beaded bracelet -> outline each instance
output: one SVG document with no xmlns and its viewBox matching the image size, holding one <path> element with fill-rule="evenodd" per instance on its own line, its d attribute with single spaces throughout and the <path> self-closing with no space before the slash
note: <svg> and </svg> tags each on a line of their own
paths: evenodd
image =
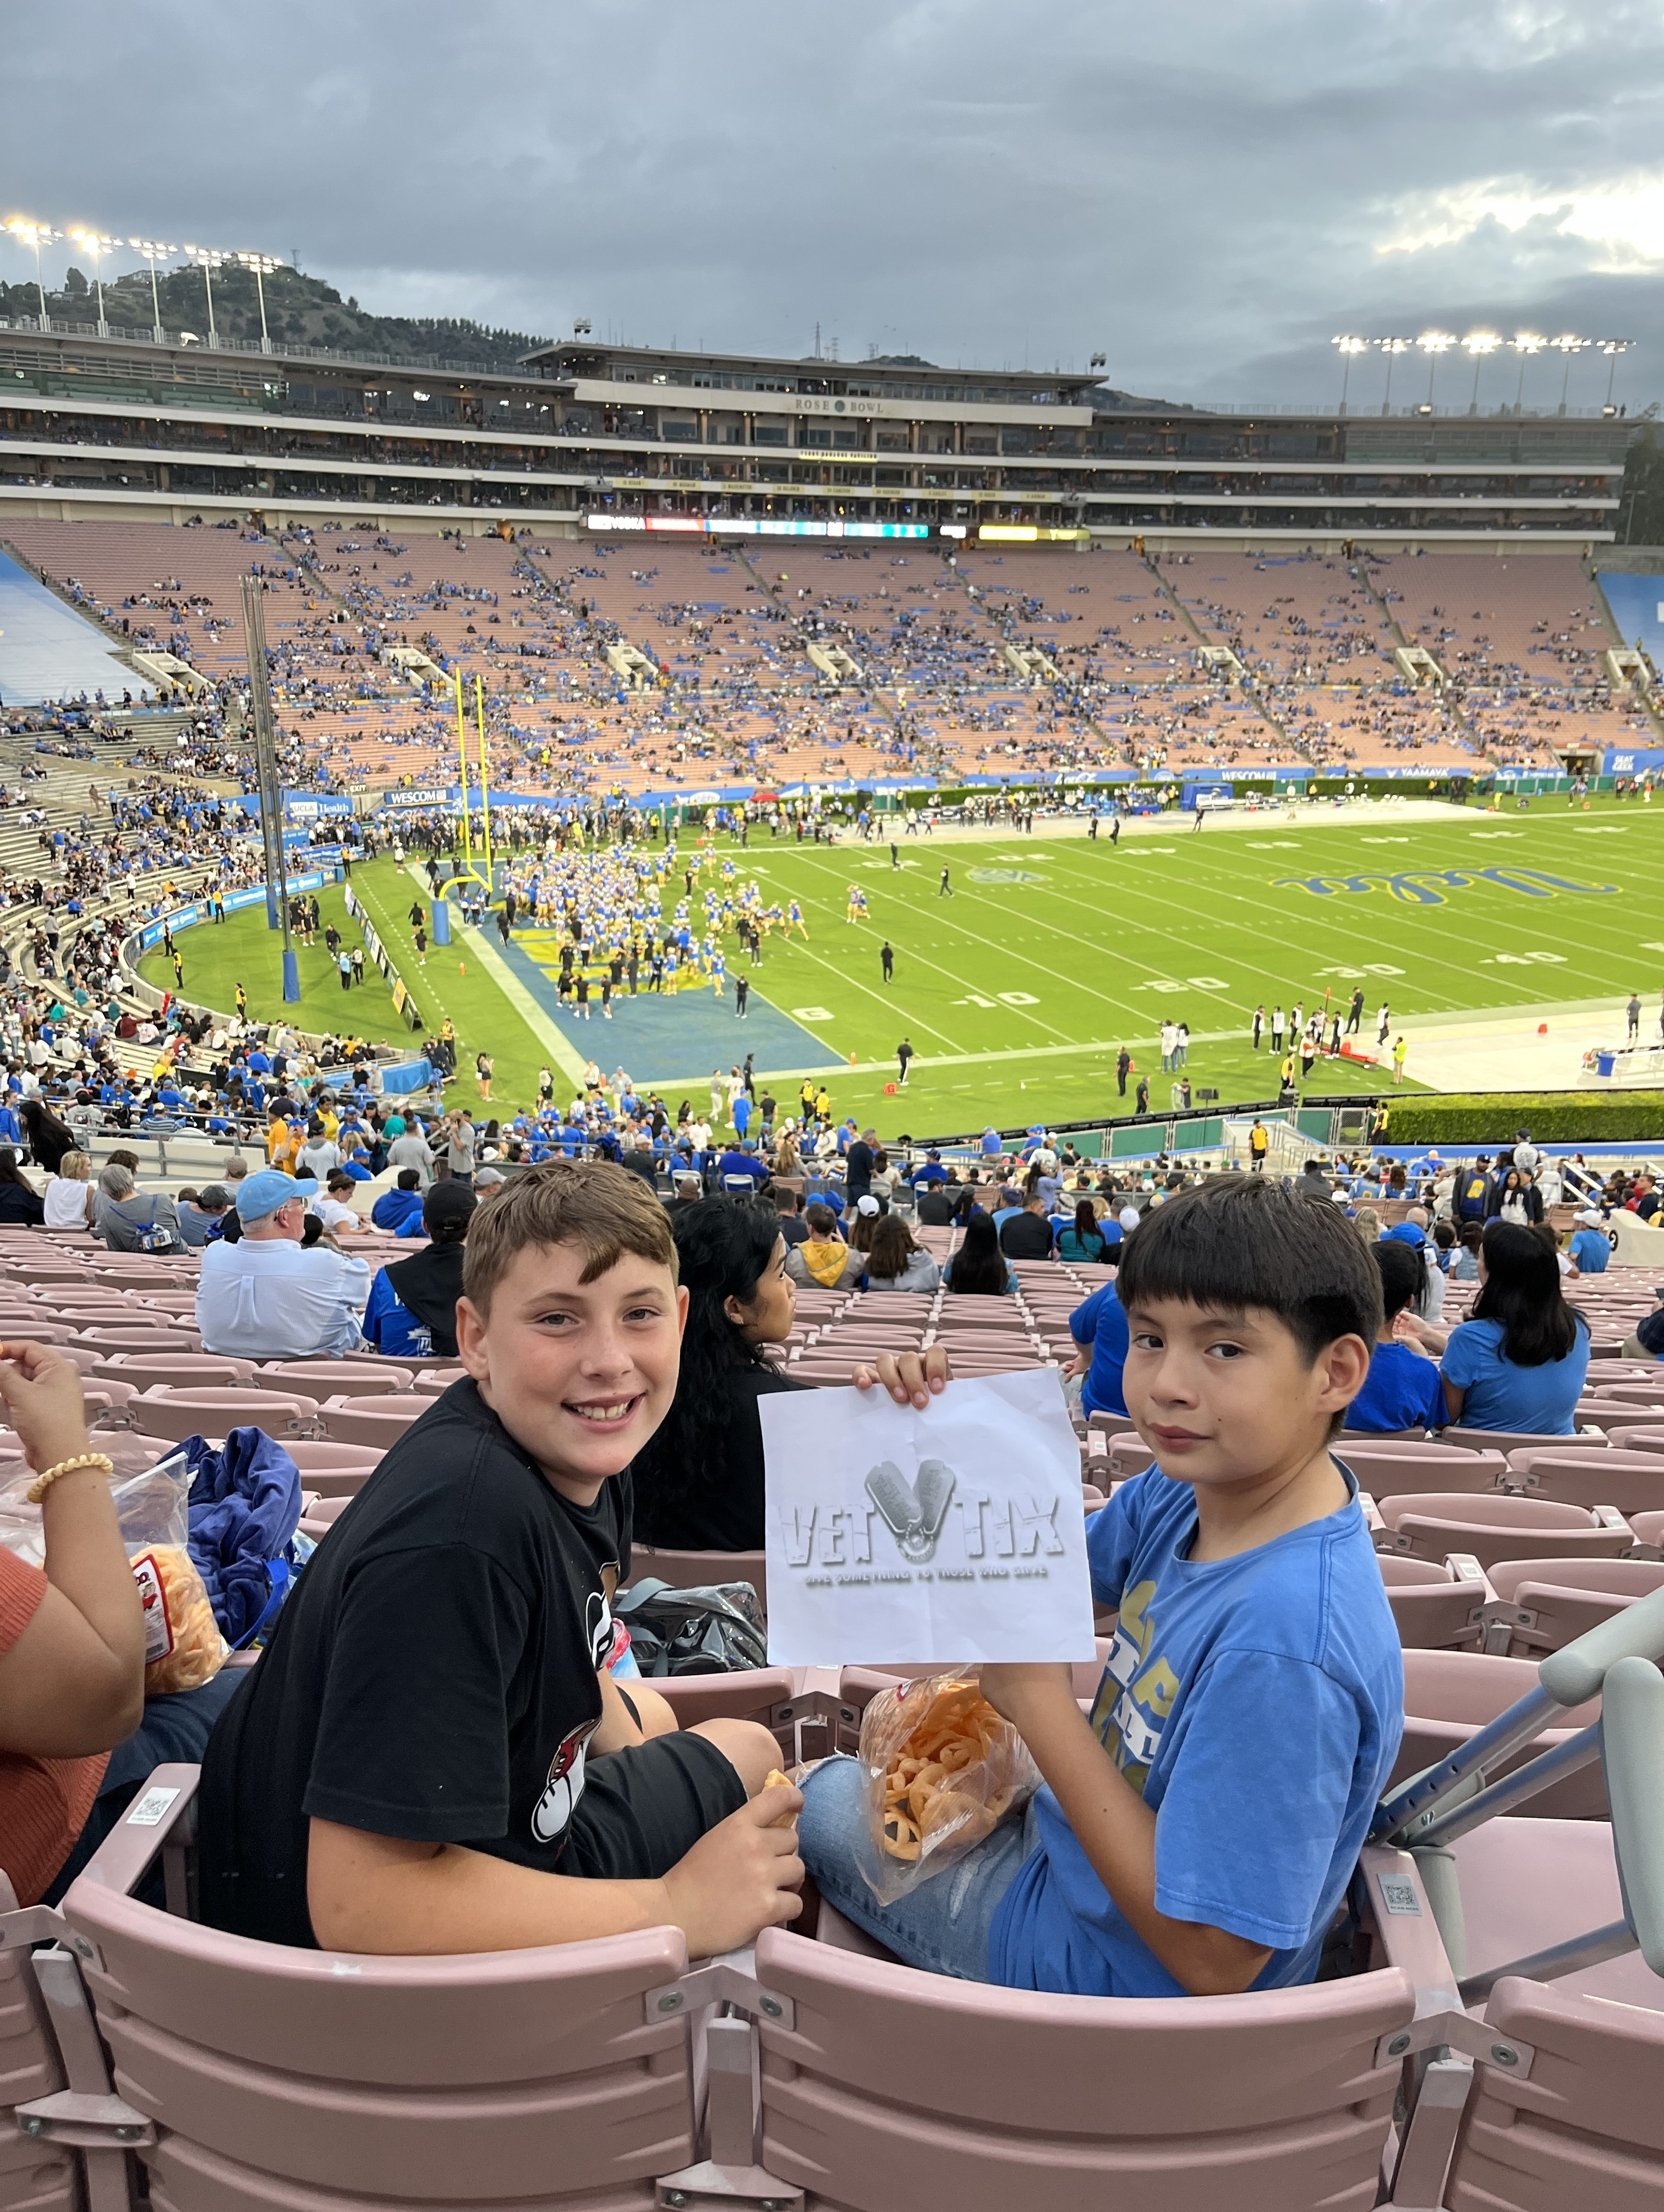
<svg viewBox="0 0 1664 2212">
<path fill-rule="evenodd" d="M 61 1461 L 47 1469 L 36 1479 L 27 1493 L 28 1503 L 40 1504 L 48 1489 L 60 1478 L 72 1472 L 88 1468 L 96 1468 L 107 1478 L 114 1474 L 113 1462 L 103 1453 L 89 1451 Z"/>
</svg>

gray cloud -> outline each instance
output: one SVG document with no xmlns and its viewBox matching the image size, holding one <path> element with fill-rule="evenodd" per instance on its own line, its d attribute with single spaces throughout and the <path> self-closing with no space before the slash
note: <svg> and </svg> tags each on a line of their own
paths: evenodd
<svg viewBox="0 0 1664 2212">
<path fill-rule="evenodd" d="M 1664 243 L 1664 17 L 1628 0 L 1594 11 L 1525 0 L 1173 1 L 1059 0 L 1019 11 L 975 0 L 765 10 L 732 0 L 598 0 L 581 12 L 490 0 L 472 9 L 296 0 L 277 16 L 166 0 L 137 10 L 109 0 L 21 0 L 8 20 L 4 211 L 287 253 L 383 310 L 460 313 L 556 333 L 578 315 L 637 339 L 807 352 L 817 322 L 850 359 L 873 346 L 990 366 L 1075 364 L 1103 349 L 1116 383 L 1179 397 L 1292 402 L 1336 395 L 1336 332 L 1534 327 L 1637 338 L 1617 387 L 1632 407 L 1664 391 L 1664 308 L 1654 304 Z M 1574 366 L 1573 404 L 1605 398 L 1605 365 Z M 1381 363 L 1355 371 L 1354 398 L 1380 404 Z M 6 240 L 0 265 L 14 279 L 33 265 Z M 1513 368 L 1494 363 L 1483 390 L 1512 389 Z"/>
</svg>

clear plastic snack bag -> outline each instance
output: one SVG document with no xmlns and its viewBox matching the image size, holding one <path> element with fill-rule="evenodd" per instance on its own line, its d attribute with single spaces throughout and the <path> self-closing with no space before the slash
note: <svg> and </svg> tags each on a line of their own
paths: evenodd
<svg viewBox="0 0 1664 2212">
<path fill-rule="evenodd" d="M 190 1472 L 182 1448 L 137 1473 L 113 1477 L 110 1488 L 120 1531 L 139 1589 L 145 1626 L 145 1695 L 150 1697 L 191 1690 L 213 1678 L 229 1650 L 216 1621 L 202 1578 L 187 1550 Z M 45 1548 L 41 1507 L 27 1502 L 34 1472 L 21 1468 L 0 1486 L 0 1541 L 32 1565 L 44 1565 Z"/>
<path fill-rule="evenodd" d="M 1007 1816 L 1025 1806 L 1040 1783 L 1040 1776 L 1022 1739 L 983 1697 L 974 1671 L 938 1674 L 878 1693 L 863 1715 L 859 1748 L 869 1816 L 857 1852 L 858 1870 L 881 1904 L 888 1904 L 960 1860 Z"/>
</svg>

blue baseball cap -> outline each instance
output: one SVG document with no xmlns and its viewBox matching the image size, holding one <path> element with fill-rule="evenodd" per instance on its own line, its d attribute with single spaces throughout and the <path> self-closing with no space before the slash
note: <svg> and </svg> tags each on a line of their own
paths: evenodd
<svg viewBox="0 0 1664 2212">
<path fill-rule="evenodd" d="M 309 1198 L 316 1194 L 320 1187 L 315 1178 L 296 1179 L 277 1170 L 266 1169 L 246 1177 L 238 1188 L 236 1207 L 240 1219 L 246 1224 L 264 1219 L 294 1198 Z"/>
</svg>

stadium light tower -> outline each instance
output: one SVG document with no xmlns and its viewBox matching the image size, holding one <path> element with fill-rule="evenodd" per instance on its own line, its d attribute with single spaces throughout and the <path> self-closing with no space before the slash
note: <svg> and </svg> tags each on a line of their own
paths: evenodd
<svg viewBox="0 0 1664 2212">
<path fill-rule="evenodd" d="M 103 300 L 101 274 L 101 258 L 119 246 L 119 240 L 83 227 L 71 228 L 68 234 L 72 243 L 93 262 L 98 304 L 98 331 L 101 337 L 108 336 Z"/>
<path fill-rule="evenodd" d="M 1607 338 L 1594 341 L 1597 349 L 1609 357 L 1609 373 L 1608 389 L 1603 412 L 1609 416 L 1615 412 L 1613 396 L 1617 356 L 1631 348 L 1636 342 L 1629 339 Z"/>
<path fill-rule="evenodd" d="M 1390 413 L 1390 396 L 1393 369 L 1395 358 L 1410 349 L 1413 342 L 1409 337 L 1393 336 L 1381 338 L 1377 342 L 1387 360 L 1386 386 L 1381 412 L 1384 416 Z"/>
<path fill-rule="evenodd" d="M 1570 362 L 1589 342 L 1573 334 L 1564 334 L 1550 340 L 1551 349 L 1561 351 L 1565 360 L 1562 398 L 1557 411 L 1563 417 L 1567 412 Z"/>
<path fill-rule="evenodd" d="M 153 299 L 153 338 L 158 345 L 164 340 L 161 324 L 156 276 L 157 264 L 169 260 L 179 249 L 171 244 L 137 237 L 129 237 L 128 246 L 149 264 Z"/>
<path fill-rule="evenodd" d="M 42 275 L 41 250 L 43 245 L 60 239 L 64 234 L 51 226 L 20 216 L 9 219 L 3 228 L 21 243 L 33 247 L 36 264 L 37 290 L 40 310 L 40 327 L 44 332 L 49 326 Z"/>
<path fill-rule="evenodd" d="M 283 791 L 273 732 L 262 603 L 263 582 L 258 575 L 244 574 L 241 586 L 263 845 L 269 930 L 282 930 L 283 994 L 285 1004 L 298 1003 L 301 995 L 296 957 L 291 946 L 283 836 Z"/>
<path fill-rule="evenodd" d="M 1343 386 L 1339 410 L 1342 415 L 1346 414 L 1350 363 L 1352 357 L 1368 351 L 1369 341 L 1362 337 L 1343 335 L 1332 338 L 1332 344 L 1339 350 L 1344 361 Z"/>
<path fill-rule="evenodd" d="M 235 258 L 240 266 L 253 272 L 256 280 L 262 337 L 262 350 L 269 353 L 271 349 L 264 300 L 263 283 L 264 276 L 273 273 L 283 265 L 278 258 L 260 252 L 239 251 Z"/>
<path fill-rule="evenodd" d="M 1420 334 L 1414 343 L 1429 356 L 1429 380 L 1427 399 L 1421 411 L 1431 413 L 1433 407 L 1433 397 L 1437 361 L 1441 355 L 1459 343 L 1453 334 L 1429 329 Z"/>
<path fill-rule="evenodd" d="M 217 343 L 211 281 L 212 273 L 233 258 L 230 251 L 208 248 L 186 244 L 182 249 L 186 257 L 204 271 L 205 284 L 210 348 L 216 347 Z"/>
<path fill-rule="evenodd" d="M 1496 332 L 1486 331 L 1476 331 L 1469 333 L 1462 340 L 1463 346 L 1474 361 L 1475 372 L 1473 386 L 1469 411 L 1471 415 L 1477 415 L 1479 377 L 1484 359 L 1500 347 L 1503 342 Z"/>
<path fill-rule="evenodd" d="M 1547 341 L 1539 334 L 1523 331 L 1516 333 L 1511 342 L 1512 348 L 1521 355 L 1521 366 L 1516 395 L 1515 415 L 1522 414 L 1523 381 L 1528 360 L 1545 347 Z"/>
</svg>

